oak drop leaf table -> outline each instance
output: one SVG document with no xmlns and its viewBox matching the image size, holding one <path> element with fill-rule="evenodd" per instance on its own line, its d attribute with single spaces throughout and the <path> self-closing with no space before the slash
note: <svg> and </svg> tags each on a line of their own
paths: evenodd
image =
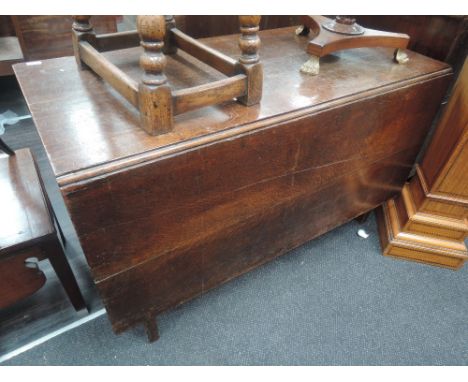
<svg viewBox="0 0 468 382">
<path fill-rule="evenodd" d="M 345 51 L 323 58 L 319 76 L 302 75 L 298 69 L 308 58 L 305 48 L 309 38 L 295 35 L 293 27 L 259 32 L 262 43 L 259 53 L 264 70 L 263 96 L 260 104 L 248 107 L 235 102 L 204 108 L 176 116 L 172 132 L 152 137 L 139 127 L 139 114 L 121 96 L 92 72 L 78 70 L 74 57 L 47 60 L 35 65 L 17 64 L 15 72 L 27 101 L 115 332 L 120 332 L 137 323 L 146 323 L 151 340 L 158 337 L 154 316 L 266 262 L 378 206 L 401 190 L 443 97 L 452 72 L 447 65 L 408 51 L 409 63 L 400 66 L 391 61 L 393 50 L 388 48 L 365 48 Z M 166 74 L 172 87 L 185 88 L 223 78 L 219 73 L 181 51 L 167 58 Z M 109 60 L 137 80 L 142 76 L 137 61 L 142 51 L 140 47 L 105 53 Z M 237 35 L 203 39 L 206 44 L 232 57 L 238 56 Z"/>
</svg>

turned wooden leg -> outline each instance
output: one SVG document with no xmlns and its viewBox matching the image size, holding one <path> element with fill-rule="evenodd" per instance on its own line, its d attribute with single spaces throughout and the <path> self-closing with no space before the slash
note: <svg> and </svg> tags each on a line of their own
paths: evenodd
<svg viewBox="0 0 468 382">
<path fill-rule="evenodd" d="M 57 236 L 41 246 L 55 271 L 65 290 L 72 304 L 77 311 L 87 308 L 74 275 L 69 264 L 59 240 Z"/>
<path fill-rule="evenodd" d="M 72 41 L 74 53 L 75 58 L 79 69 L 88 69 L 87 65 L 82 62 L 80 53 L 79 42 L 82 41 L 88 41 L 92 46 L 96 45 L 96 35 L 90 21 L 91 16 L 73 16 L 72 35 Z"/>
<path fill-rule="evenodd" d="M 166 64 L 166 58 L 163 52 L 164 42 L 166 29 L 164 16 L 142 16 L 137 16 L 137 27 L 142 46 L 144 50 L 140 58 L 140 66 L 143 70 L 143 74 L 139 88 L 139 101 L 140 117 L 144 130 L 151 135 L 157 135 L 171 131 L 173 127 L 173 113 L 172 109 L 173 103 L 170 86 L 168 84 L 164 71 Z"/>
<path fill-rule="evenodd" d="M 243 104 L 249 106 L 257 104 L 260 102 L 262 96 L 263 80 L 263 69 L 262 65 L 259 61 L 258 51 L 260 46 L 260 39 L 258 35 L 259 27 L 261 16 L 239 16 L 240 28 L 241 34 L 239 40 L 239 46 L 241 50 L 241 55 L 239 59 L 239 64 L 243 71 L 247 76 L 247 91 L 245 95 L 236 99 Z"/>
<path fill-rule="evenodd" d="M 159 332 L 156 319 L 153 315 L 149 314 L 146 319 L 144 325 L 145 323 L 145 327 L 148 339 L 150 343 L 157 341 L 159 338 Z"/>
</svg>

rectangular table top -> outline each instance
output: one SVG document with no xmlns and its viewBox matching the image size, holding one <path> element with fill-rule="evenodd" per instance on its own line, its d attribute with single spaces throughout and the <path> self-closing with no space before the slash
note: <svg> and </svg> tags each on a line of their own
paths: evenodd
<svg viewBox="0 0 468 382">
<path fill-rule="evenodd" d="M 300 73 L 299 68 L 309 58 L 304 49 L 309 38 L 295 35 L 293 27 L 259 32 L 262 43 L 260 55 L 264 68 L 263 98 L 260 104 L 249 107 L 233 102 L 207 107 L 180 115 L 175 118 L 175 127 L 172 132 L 158 136 L 150 136 L 140 128 L 138 111 L 99 77 L 89 70 L 79 71 L 73 57 L 68 57 L 14 65 L 15 72 L 60 185 L 65 185 L 184 150 L 189 150 L 205 144 L 266 126 L 273 121 L 279 122 L 350 102 L 445 74 L 450 71 L 448 65 L 409 51 L 410 62 L 401 66 L 392 61 L 392 48 L 365 48 L 342 51 L 321 59 L 320 75 L 310 76 Z M 186 88 L 222 78 L 220 74 L 180 50 L 168 60 L 166 73 L 173 88 Z M 106 53 L 107 58 L 139 82 L 141 72 L 138 63 L 141 47 Z M 238 35 L 203 39 L 206 44 L 236 59 L 239 55 Z"/>
</svg>

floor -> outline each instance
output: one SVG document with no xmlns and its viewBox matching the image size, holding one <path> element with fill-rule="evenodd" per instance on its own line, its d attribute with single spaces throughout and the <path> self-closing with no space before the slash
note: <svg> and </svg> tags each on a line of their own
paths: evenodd
<svg viewBox="0 0 468 382">
<path fill-rule="evenodd" d="M 102 316 L 7 361 L 6 365 L 468 365 L 468 266 L 457 272 L 425 265 L 381 257 L 374 217 L 363 225 L 370 235 L 367 240 L 357 236 L 358 223 L 352 222 L 336 229 L 284 256 L 159 317 L 161 340 L 152 344 L 147 343 L 143 327 L 137 327 L 118 336 L 113 334 L 106 316 Z"/>
<path fill-rule="evenodd" d="M 137 327 L 118 336 L 113 334 L 107 317 L 103 315 L 5 361 L 5 365 L 321 365 L 468 365 L 468 266 L 457 272 L 425 265 L 386 258 L 381 255 L 374 215 L 362 225 L 354 221 L 340 227 L 269 263 L 159 317 L 161 339 L 153 344 L 147 343 L 143 328 Z M 0 357 L 53 331 L 84 318 L 86 313 L 78 314 L 73 310 L 47 261 L 40 265 L 48 279 L 45 287 L 33 296 L 9 309 L 0 312 Z M 86 263 L 31 119 L 7 127 L 3 139 L 14 148 L 31 147 L 37 159 L 53 204 L 69 242 L 67 254 L 93 315 L 103 308 L 90 277 Z M 13 79 L 0 79 L 0 113 L 10 109 L 20 115 L 29 113 Z M 355 232 L 363 226 L 370 235 L 367 239 L 360 238 Z"/>
</svg>

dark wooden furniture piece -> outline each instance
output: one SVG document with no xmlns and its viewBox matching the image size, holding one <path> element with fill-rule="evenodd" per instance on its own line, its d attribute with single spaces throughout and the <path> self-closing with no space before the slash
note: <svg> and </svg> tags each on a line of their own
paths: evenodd
<svg viewBox="0 0 468 382">
<path fill-rule="evenodd" d="M 180 29 L 192 37 L 197 39 L 202 38 L 226 35 L 238 33 L 239 29 L 239 25 L 238 16 L 232 15 L 217 15 L 214 17 L 211 15 L 174 15 L 176 22 L 179 29 Z M 260 23 L 260 30 L 279 28 L 298 25 L 300 22 L 300 17 L 296 15 L 262 15 Z"/>
<path fill-rule="evenodd" d="M 13 75 L 12 65 L 22 61 L 31 61 L 72 55 L 73 51 L 70 26 L 72 22 L 72 16 L 48 16 L 44 15 L 28 16 L 12 16 L 0 15 L 0 76 Z M 95 29 L 98 33 L 111 33 L 117 31 L 116 16 L 96 16 L 93 21 Z"/>
<path fill-rule="evenodd" d="M 260 103 L 249 107 L 233 102 L 210 106 L 175 116 L 173 131 L 152 137 L 139 128 L 139 115 L 135 108 L 91 71 L 78 71 L 73 57 L 45 61 L 39 66 L 15 65 L 15 72 L 49 157 L 57 180 L 115 332 L 120 332 L 137 323 L 146 323 L 151 340 L 157 337 L 154 316 L 264 263 L 374 208 L 400 191 L 405 182 L 451 78 L 451 70 L 447 65 L 412 52 L 407 65 L 396 65 L 388 58 L 392 48 L 366 48 L 342 51 L 340 59 L 324 59 L 319 76 L 302 75 L 297 69 L 305 60 L 308 38 L 295 35 L 296 26 L 259 32 L 262 43 L 259 51 L 264 71 L 263 95 Z M 222 74 L 179 49 L 175 54 L 167 55 L 166 75 L 173 90 L 201 85 L 222 78 Z M 133 58 L 143 53 L 141 47 L 104 53 L 108 59 L 133 79 L 140 79 L 143 71 Z M 203 43 L 229 57 L 238 53 L 238 35 L 204 39 Z"/>
<path fill-rule="evenodd" d="M 460 52 L 466 54 L 468 47 L 466 43 L 468 35 L 468 17 L 460 15 L 382 15 L 378 16 L 372 15 L 360 15 L 355 17 L 363 25 L 367 27 L 392 32 L 396 32 L 408 34 L 411 38 L 407 49 L 409 49 L 441 61 L 447 62 L 453 65 L 454 59 Z"/>
<path fill-rule="evenodd" d="M 142 128 L 148 133 L 154 135 L 165 133 L 173 130 L 173 116 L 206 106 L 229 101 L 235 98 L 240 102 L 248 106 L 255 105 L 260 101 L 262 92 L 263 71 L 257 53 L 260 43 L 257 33 L 259 29 L 260 16 L 239 16 L 241 35 L 239 39 L 239 45 L 242 54 L 237 61 L 197 41 L 176 28 L 174 18 L 170 16 L 137 16 L 138 31 L 133 31 L 102 35 L 95 34 L 90 23 L 90 16 L 74 16 L 73 37 L 75 55 L 79 68 L 90 68 L 107 82 L 129 102 L 139 109 Z M 179 48 L 228 77 L 219 80 L 186 89 L 172 90 L 164 72 L 166 65 L 165 53 L 175 54 Z M 144 49 L 139 62 L 144 72 L 140 82 L 138 83 L 109 61 L 101 52 L 141 45 Z M 135 56 L 136 63 L 139 56 Z"/>
<path fill-rule="evenodd" d="M 17 38 L 13 36 L 7 36 L 3 37 L 0 37 L 0 76 L 10 75 L 13 74 L 12 65 L 16 63 L 23 62 L 24 58 L 22 51 Z"/>
<path fill-rule="evenodd" d="M 365 28 L 358 24 L 354 18 L 350 16 L 338 16 L 332 19 L 322 16 L 303 16 L 301 20 L 303 24 L 295 33 L 305 36 L 311 35 L 311 39 L 307 46 L 307 52 L 310 56 L 307 62 L 302 65 L 300 71 L 306 74 L 315 75 L 319 74 L 320 58 L 340 50 L 367 47 L 389 47 L 396 48 L 393 55 L 395 62 L 402 64 L 408 62 L 408 57 L 403 50 L 407 47 L 409 40 L 409 36 L 404 34 L 379 31 Z"/>
<path fill-rule="evenodd" d="M 457 56 L 466 56 L 468 47 L 467 41 L 468 33 L 468 17 L 452 15 L 399 15 L 395 16 L 387 15 L 355 15 L 354 17 L 362 26 L 383 31 L 402 33 L 412 36 L 408 45 L 408 49 L 438 60 L 446 62 L 455 67 L 457 73 L 457 61 L 463 63 L 463 59 L 458 61 Z M 193 38 L 211 37 L 237 33 L 238 29 L 238 23 L 237 16 L 219 16 L 215 17 L 204 15 L 190 15 L 186 16 L 175 16 L 178 27 Z M 268 15 L 262 15 L 260 30 L 292 26 L 300 24 L 302 16 Z"/>
<path fill-rule="evenodd" d="M 465 64 L 453 89 L 451 97 L 423 159 L 417 167 L 416 175 L 404 187 L 398 196 L 386 202 L 378 210 L 378 220 L 381 243 L 384 255 L 407 259 L 454 269 L 460 268 L 468 258 L 468 253 L 464 240 L 468 234 L 468 59 Z"/>
<path fill-rule="evenodd" d="M 1 139 L 0 145 L 11 156 L 0 156 L 0 299 L 0 310 L 30 295 L 43 286 L 46 280 L 44 275 L 37 267 L 37 260 L 49 259 L 69 298 L 76 310 L 80 310 L 86 307 L 74 276 L 63 251 L 54 223 L 55 221 L 64 241 L 64 238 L 44 189 L 36 164 L 29 149 L 23 149 L 12 152 Z"/>
</svg>

